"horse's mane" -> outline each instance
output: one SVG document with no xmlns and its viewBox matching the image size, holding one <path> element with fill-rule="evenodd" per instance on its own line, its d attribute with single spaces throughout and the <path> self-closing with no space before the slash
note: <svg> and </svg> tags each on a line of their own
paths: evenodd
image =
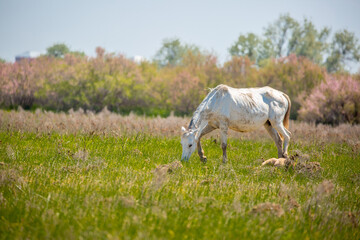
<svg viewBox="0 0 360 240">
<path fill-rule="evenodd" d="M 210 91 L 208 94 L 200 104 L 197 108 L 193 114 L 193 116 L 191 120 L 188 128 L 191 129 L 197 128 L 200 118 L 201 113 L 205 107 L 208 103 L 210 99 L 216 92 L 217 88 L 209 88 L 209 92 Z"/>
</svg>

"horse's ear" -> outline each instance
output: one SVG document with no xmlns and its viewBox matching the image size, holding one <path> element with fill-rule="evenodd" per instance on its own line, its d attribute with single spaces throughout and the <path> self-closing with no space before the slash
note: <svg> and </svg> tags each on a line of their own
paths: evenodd
<svg viewBox="0 0 360 240">
<path fill-rule="evenodd" d="M 185 126 L 184 128 L 182 125 L 181 130 L 181 132 L 184 133 L 186 132 Z"/>
</svg>

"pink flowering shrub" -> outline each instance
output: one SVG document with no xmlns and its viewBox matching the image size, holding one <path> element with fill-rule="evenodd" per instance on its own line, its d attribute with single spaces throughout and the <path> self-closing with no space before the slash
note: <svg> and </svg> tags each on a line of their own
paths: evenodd
<svg viewBox="0 0 360 240">
<path fill-rule="evenodd" d="M 0 63 L 0 91 L 2 92 L 1 96 L 0 101 L 9 106 L 13 106 L 20 105 L 24 106 L 25 108 L 32 105 L 34 101 L 34 97 L 33 94 L 36 90 L 36 86 L 31 82 L 34 77 L 34 73 L 31 62 L 26 60 L 19 63 L 12 64 L 8 63 Z"/>
<path fill-rule="evenodd" d="M 309 96 L 302 98 L 301 103 L 302 106 L 299 112 L 299 118 L 306 121 L 330 124 L 338 124 L 348 122 L 353 124 L 360 123 L 360 82 L 349 76 L 341 76 L 339 77 L 327 75 L 325 81 L 312 90 Z"/>
</svg>

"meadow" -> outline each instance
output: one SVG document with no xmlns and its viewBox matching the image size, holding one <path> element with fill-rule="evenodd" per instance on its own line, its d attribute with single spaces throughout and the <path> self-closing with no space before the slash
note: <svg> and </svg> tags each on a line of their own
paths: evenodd
<svg viewBox="0 0 360 240">
<path fill-rule="evenodd" d="M 360 239 L 360 126 L 347 124 L 337 126 L 321 125 L 291 121 L 290 128 L 293 134 L 288 153 L 294 156 L 297 165 L 317 162 L 317 167 L 291 168 L 261 167 L 262 160 L 277 156 L 276 146 L 264 130 L 250 133 L 230 133 L 227 164 L 223 164 L 218 131 L 203 139 L 203 147 L 208 160 L 206 164 L 200 162 L 198 156 L 194 154 L 188 162 L 181 162 L 180 128 L 187 125 L 190 119 L 185 117 L 151 118 L 133 115 L 123 116 L 109 112 L 105 109 L 98 113 L 71 110 L 67 113 L 56 113 L 37 110 L 32 112 L 20 110 L 16 111 L 0 111 L 0 239 Z"/>
</svg>

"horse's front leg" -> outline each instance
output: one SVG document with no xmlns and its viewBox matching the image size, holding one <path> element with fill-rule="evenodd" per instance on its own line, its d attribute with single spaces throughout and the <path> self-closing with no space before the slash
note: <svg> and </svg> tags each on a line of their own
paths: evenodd
<svg viewBox="0 0 360 240">
<path fill-rule="evenodd" d="M 200 160 L 201 162 L 206 163 L 207 161 L 207 159 L 205 155 L 204 156 L 204 152 L 201 145 L 200 138 L 197 144 L 198 152 L 198 156 L 199 154 Z"/>
<path fill-rule="evenodd" d="M 221 139 L 221 145 L 223 152 L 223 163 L 226 163 L 227 161 L 227 155 L 226 151 L 227 145 L 228 126 L 226 125 L 220 127 Z"/>
<path fill-rule="evenodd" d="M 214 130 L 214 128 L 208 125 L 209 126 L 206 126 L 204 130 L 202 132 L 200 137 L 199 138 L 198 143 L 197 141 L 198 154 L 200 158 L 201 162 L 206 163 L 207 159 L 205 155 L 204 156 L 204 152 L 201 145 L 201 137 L 208 133 L 209 133 Z"/>
</svg>

